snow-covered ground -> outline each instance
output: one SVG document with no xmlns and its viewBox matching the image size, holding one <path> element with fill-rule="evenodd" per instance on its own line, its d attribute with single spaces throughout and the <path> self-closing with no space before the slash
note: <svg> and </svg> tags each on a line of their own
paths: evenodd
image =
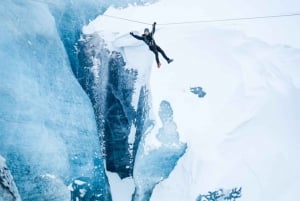
<svg viewBox="0 0 300 201">
<path fill-rule="evenodd" d="M 155 4 L 142 7 L 134 6 L 124 9 L 110 9 L 104 14 L 128 18 L 151 23 L 157 21 L 158 25 L 155 37 L 157 42 L 175 61 L 169 65 L 161 58 L 163 64 L 161 69 L 157 69 L 153 61 L 150 83 L 152 94 L 153 110 L 157 116 L 160 101 L 165 100 L 170 102 L 174 111 L 174 120 L 177 124 L 181 139 L 188 143 L 188 150 L 169 177 L 155 188 L 151 201 L 186 201 L 195 200 L 198 195 L 221 188 L 230 189 L 234 187 L 243 187 L 241 201 L 257 201 L 270 200 L 274 201 L 293 200 L 297 195 L 300 176 L 300 165 L 298 145 L 300 141 L 300 126 L 298 122 L 300 118 L 300 109 L 298 105 L 300 101 L 300 54 L 299 25 L 300 17 L 228 23 L 202 24 L 167 26 L 159 26 L 160 23 L 209 19 L 268 15 L 295 12 L 300 3 L 292 0 L 286 1 L 283 6 L 280 0 L 241 2 L 237 0 L 227 1 L 163 0 Z M 135 30 L 141 33 L 145 25 L 100 16 L 83 29 L 86 34 L 98 31 L 107 39 L 117 43 L 119 38 Z M 122 185 L 116 176 L 109 174 L 114 201 L 130 201 L 133 185 L 127 178 Z M 201 86 L 207 94 L 203 99 L 190 92 L 190 87 Z M 132 38 L 126 45 L 139 44 Z"/>
</svg>

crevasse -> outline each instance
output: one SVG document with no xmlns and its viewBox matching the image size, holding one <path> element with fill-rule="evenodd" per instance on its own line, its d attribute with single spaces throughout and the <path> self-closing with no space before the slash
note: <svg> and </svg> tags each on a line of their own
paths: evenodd
<svg viewBox="0 0 300 201">
<path fill-rule="evenodd" d="M 25 1 L 13 0 L 3 0 L 0 5 L 0 59 L 1 63 L 0 70 L 1 75 L 0 84 L 0 154 L 5 158 L 22 199 L 30 201 L 41 200 L 75 200 L 78 196 L 93 200 L 111 200 L 110 190 L 103 164 L 101 144 L 112 143 L 110 155 L 112 160 L 107 157 L 107 168 L 112 171 L 119 171 L 120 177 L 132 176 L 134 162 L 140 140 L 144 132 L 145 111 L 149 105 L 145 108 L 143 99 L 147 100 L 148 89 L 145 84 L 141 84 L 141 80 L 149 80 L 138 76 L 136 71 L 125 68 L 119 72 L 118 64 L 122 64 L 122 54 L 116 51 L 111 54 L 108 60 L 110 68 L 104 70 L 109 80 L 113 80 L 109 86 L 110 92 L 93 100 L 88 97 L 82 88 L 86 90 L 85 86 L 82 81 L 89 78 L 80 76 L 80 70 L 84 67 L 77 48 L 81 32 L 82 26 L 102 12 L 110 5 L 125 6 L 130 2 L 145 3 L 141 1 L 109 1 L 93 0 L 88 2 L 84 1 L 62 1 L 32 0 Z M 95 103 L 101 103 L 100 113 L 113 121 L 100 122 Z M 114 157 L 118 157 L 120 152 L 116 152 L 116 148 L 121 147 L 123 159 L 117 163 Z M 131 95 L 135 81 L 140 84 L 138 93 Z M 115 104 L 120 108 L 110 110 L 109 113 L 101 113 L 102 109 L 107 111 L 107 107 L 114 108 Z M 99 83 L 107 81 L 95 77 L 94 83 Z M 124 144 L 123 132 L 129 133 Z M 118 122 L 117 127 L 111 125 L 110 122 Z M 116 147 L 110 138 L 118 141 Z M 143 62 L 148 65 L 150 60 Z M 144 72 L 148 77 L 150 72 Z M 104 57 L 106 52 L 101 52 Z M 106 146 L 105 153 L 109 150 Z"/>
</svg>

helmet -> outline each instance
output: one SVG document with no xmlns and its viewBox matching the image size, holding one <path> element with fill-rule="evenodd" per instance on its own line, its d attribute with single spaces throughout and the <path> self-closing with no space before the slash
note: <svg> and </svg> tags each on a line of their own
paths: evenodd
<svg viewBox="0 0 300 201">
<path fill-rule="evenodd" d="M 146 28 L 145 27 L 144 32 L 150 32 L 148 28 Z"/>
</svg>

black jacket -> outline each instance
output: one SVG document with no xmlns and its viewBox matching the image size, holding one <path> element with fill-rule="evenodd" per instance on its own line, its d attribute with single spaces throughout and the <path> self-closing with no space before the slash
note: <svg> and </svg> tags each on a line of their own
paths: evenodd
<svg viewBox="0 0 300 201">
<path fill-rule="evenodd" d="M 135 38 L 139 40 L 143 40 L 149 47 L 152 46 L 156 46 L 156 45 L 155 41 L 153 37 L 155 32 L 155 24 L 153 24 L 152 29 L 152 31 L 147 35 L 143 34 L 142 36 L 136 35 L 133 33 L 130 34 Z"/>
</svg>

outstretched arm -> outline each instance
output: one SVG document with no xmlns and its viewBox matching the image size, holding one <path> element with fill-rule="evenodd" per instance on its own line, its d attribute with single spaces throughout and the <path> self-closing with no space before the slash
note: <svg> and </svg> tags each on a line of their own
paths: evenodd
<svg viewBox="0 0 300 201">
<path fill-rule="evenodd" d="M 130 32 L 130 35 L 139 40 L 143 40 L 143 37 L 136 35 L 132 32 Z"/>
<path fill-rule="evenodd" d="M 156 28 L 156 22 L 154 22 L 152 26 L 152 30 L 151 35 L 154 35 Z"/>
</svg>

